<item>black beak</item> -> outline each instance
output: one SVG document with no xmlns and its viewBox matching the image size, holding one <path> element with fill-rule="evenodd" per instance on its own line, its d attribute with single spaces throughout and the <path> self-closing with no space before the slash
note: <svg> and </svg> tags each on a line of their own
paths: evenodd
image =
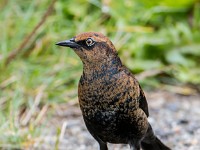
<svg viewBox="0 0 200 150">
<path fill-rule="evenodd" d="M 72 38 L 72 39 L 64 41 L 63 41 L 56 43 L 56 45 L 61 46 L 73 48 L 77 48 L 81 46 L 75 42 L 74 38 Z"/>
</svg>

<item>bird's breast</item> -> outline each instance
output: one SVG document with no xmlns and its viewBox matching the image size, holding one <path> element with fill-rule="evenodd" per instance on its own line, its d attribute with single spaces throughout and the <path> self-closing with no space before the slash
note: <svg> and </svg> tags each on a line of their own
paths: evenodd
<svg viewBox="0 0 200 150">
<path fill-rule="evenodd" d="M 116 74 L 113 76 L 105 76 L 105 77 L 90 81 L 86 80 L 82 78 L 81 79 L 79 83 L 79 89 L 78 94 L 80 106 L 84 115 L 89 116 L 95 112 L 99 111 L 104 112 L 115 112 L 120 110 L 123 113 L 127 113 L 128 110 L 133 110 L 137 108 L 139 103 L 135 97 L 137 97 L 135 89 L 131 86 L 131 82 L 130 79 L 121 73 L 122 74 Z"/>
</svg>

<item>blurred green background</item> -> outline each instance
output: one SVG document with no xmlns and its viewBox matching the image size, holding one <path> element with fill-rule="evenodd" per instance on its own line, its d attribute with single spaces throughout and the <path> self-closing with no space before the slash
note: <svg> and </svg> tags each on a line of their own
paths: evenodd
<svg viewBox="0 0 200 150">
<path fill-rule="evenodd" d="M 196 0 L 156 0 L 152 1 L 146 0 L 121 0 L 117 1 L 113 0 L 73 0 L 58 0 L 52 3 L 53 0 L 0 0 L 0 27 L 1 31 L 0 36 L 0 139 L 0 148 L 23 148 L 34 143 L 34 139 L 40 135 L 44 124 L 41 120 L 44 117 L 42 113 L 48 108 L 48 112 L 44 116 L 50 119 L 55 107 L 59 104 L 63 104 L 70 100 L 77 100 L 77 86 L 82 70 L 82 65 L 80 60 L 72 50 L 55 46 L 56 42 L 70 38 L 79 33 L 89 31 L 96 31 L 101 32 L 110 37 L 118 51 L 123 63 L 137 75 L 142 85 L 146 90 L 159 88 L 165 90 L 173 90 L 177 87 L 184 88 L 176 92 L 187 95 L 199 91 L 200 85 L 200 2 Z M 15 51 L 15 57 L 12 59 L 7 58 Z M 53 8 L 48 11 L 48 7 Z"/>
</svg>

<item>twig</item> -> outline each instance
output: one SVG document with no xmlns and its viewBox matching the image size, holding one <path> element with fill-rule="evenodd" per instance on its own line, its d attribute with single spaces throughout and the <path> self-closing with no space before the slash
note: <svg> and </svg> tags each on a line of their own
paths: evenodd
<svg viewBox="0 0 200 150">
<path fill-rule="evenodd" d="M 25 126 L 26 125 L 27 125 L 35 111 L 40 103 L 42 97 L 44 93 L 43 93 L 45 88 L 43 85 L 39 90 L 37 95 L 36 95 L 34 103 L 31 108 L 27 113 L 25 117 L 22 121 L 21 124 Z"/>
<path fill-rule="evenodd" d="M 44 105 L 42 109 L 35 120 L 34 124 L 36 125 L 37 123 L 38 125 L 46 113 L 49 107 L 49 106 L 47 103 L 45 106 Z"/>
<path fill-rule="evenodd" d="M 54 5 L 56 1 L 57 0 L 52 0 L 52 1 L 47 10 L 42 17 L 40 21 L 34 28 L 30 34 L 28 34 L 24 40 L 22 42 L 17 49 L 15 49 L 12 51 L 10 53 L 6 59 L 5 63 L 6 63 L 7 66 L 12 60 L 16 58 L 16 57 L 26 46 L 30 40 L 36 32 L 42 25 L 46 20 L 47 18 L 51 13 L 54 7 Z"/>
<path fill-rule="evenodd" d="M 152 70 L 147 70 L 143 72 L 136 75 L 136 77 L 138 80 L 142 80 L 146 78 L 151 77 L 164 73 L 168 72 L 169 70 L 173 70 L 174 66 L 173 68 L 173 65 L 168 65 L 170 66 L 166 66 L 161 69 L 152 69 L 154 70 L 150 69 Z"/>
<path fill-rule="evenodd" d="M 64 139 L 65 131 L 68 124 L 67 121 L 65 121 L 62 126 L 60 135 L 59 139 L 61 140 Z"/>
<path fill-rule="evenodd" d="M 7 79 L 1 83 L 0 84 L 0 88 L 1 90 L 5 88 L 9 85 L 16 81 L 17 81 L 17 77 L 15 76 L 11 76 L 11 77 Z"/>
<path fill-rule="evenodd" d="M 136 76 L 138 80 L 142 80 L 148 77 L 152 77 L 157 75 L 165 71 L 161 70 L 158 70 L 154 69 L 156 70 L 148 70 L 141 73 L 137 75 Z"/>
</svg>

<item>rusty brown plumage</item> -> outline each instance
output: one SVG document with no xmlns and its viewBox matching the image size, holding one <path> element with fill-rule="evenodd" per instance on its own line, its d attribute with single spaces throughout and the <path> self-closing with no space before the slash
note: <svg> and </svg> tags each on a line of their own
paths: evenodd
<svg viewBox="0 0 200 150">
<path fill-rule="evenodd" d="M 147 119 L 149 115 L 147 102 L 144 93 L 135 77 L 131 73 L 122 63 L 113 44 L 107 37 L 100 33 L 95 32 L 81 33 L 70 40 L 57 43 L 57 45 L 71 47 L 81 59 L 83 63 L 83 73 L 79 83 L 78 92 L 79 102 L 85 123 L 90 133 L 98 142 L 100 146 L 100 150 L 107 150 L 107 142 L 114 143 L 123 143 L 128 144 L 135 150 L 139 150 L 141 146 L 145 150 L 169 150 L 154 134 L 152 129 Z"/>
</svg>

